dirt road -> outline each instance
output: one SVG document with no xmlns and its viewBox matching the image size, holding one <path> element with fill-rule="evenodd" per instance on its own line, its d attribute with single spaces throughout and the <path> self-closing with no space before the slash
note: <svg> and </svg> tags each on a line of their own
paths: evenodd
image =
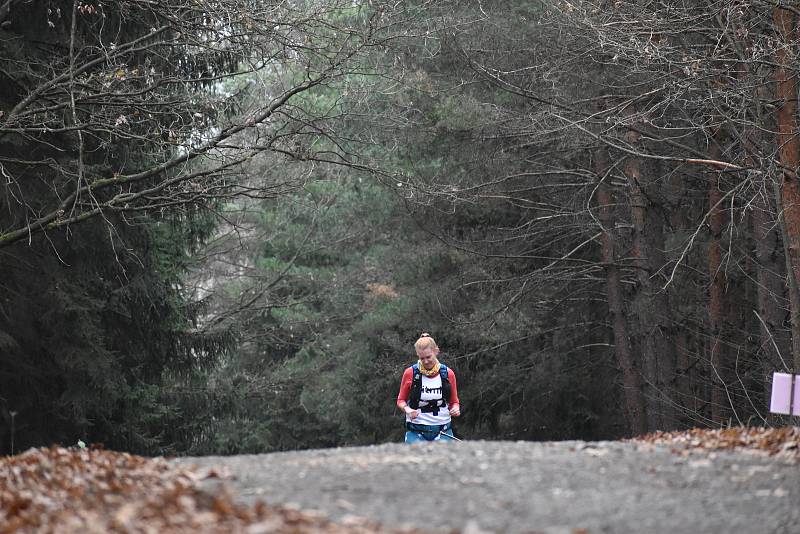
<svg viewBox="0 0 800 534">
<path fill-rule="evenodd" d="M 474 442 L 436 443 L 408 446 L 400 444 L 229 457 L 183 458 L 175 461 L 204 467 L 219 466 L 232 476 L 227 482 L 244 502 L 262 500 L 269 504 L 293 504 L 302 508 L 322 511 L 333 519 L 359 515 L 392 527 L 407 525 L 434 531 L 579 533 L 800 533 L 800 466 L 796 458 L 777 457 L 750 451 L 719 452 L 693 451 L 675 452 L 664 446 L 626 442 Z M 208 480 L 209 489 L 220 482 Z"/>
</svg>

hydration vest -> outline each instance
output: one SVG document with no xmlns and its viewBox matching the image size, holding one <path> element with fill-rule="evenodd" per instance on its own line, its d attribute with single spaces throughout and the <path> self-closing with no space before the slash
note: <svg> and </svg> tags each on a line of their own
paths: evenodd
<svg viewBox="0 0 800 534">
<path fill-rule="evenodd" d="M 451 387 L 448 375 L 448 369 L 446 365 L 440 363 L 440 369 L 439 374 L 441 378 L 442 388 L 442 399 L 426 401 L 428 403 L 421 408 L 422 412 L 426 413 L 431 412 L 435 415 L 438 415 L 439 408 L 447 405 L 451 392 Z M 422 374 L 419 369 L 419 364 L 416 363 L 411 366 L 413 371 L 412 382 L 408 404 L 412 409 L 420 409 L 420 404 L 422 385 Z"/>
</svg>

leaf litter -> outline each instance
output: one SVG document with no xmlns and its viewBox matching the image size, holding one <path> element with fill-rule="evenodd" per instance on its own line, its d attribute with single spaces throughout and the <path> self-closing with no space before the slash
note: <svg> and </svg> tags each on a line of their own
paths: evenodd
<svg viewBox="0 0 800 534">
<path fill-rule="evenodd" d="M 212 468 L 204 471 L 172 465 L 163 458 L 147 458 L 126 453 L 94 449 L 53 447 L 32 449 L 18 455 L 0 458 L 0 534 L 36 532 L 49 533 L 131 533 L 158 534 L 230 532 L 248 534 L 279 533 L 359 533 L 420 532 L 413 530 L 388 529 L 354 515 L 337 523 L 326 519 L 322 514 L 285 507 L 272 507 L 260 502 L 249 506 L 236 503 L 233 496 L 223 483 L 213 492 L 200 488 L 200 481 L 209 478 L 220 478 L 220 473 Z"/>
<path fill-rule="evenodd" d="M 707 429 L 695 428 L 684 431 L 665 432 L 659 431 L 648 434 L 629 440 L 636 443 L 670 446 L 675 453 L 688 454 L 694 451 L 744 451 L 775 456 L 795 462 L 800 460 L 800 427 L 792 426 L 776 428 L 754 427 L 736 427 L 717 429 Z"/>
</svg>

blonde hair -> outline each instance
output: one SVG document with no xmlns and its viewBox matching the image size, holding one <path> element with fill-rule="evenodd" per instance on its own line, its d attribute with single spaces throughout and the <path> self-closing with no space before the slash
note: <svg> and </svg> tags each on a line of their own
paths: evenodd
<svg viewBox="0 0 800 534">
<path fill-rule="evenodd" d="M 427 332 L 423 332 L 418 340 L 414 344 L 415 350 L 422 350 L 430 348 L 439 349 L 434 339 Z"/>
</svg>

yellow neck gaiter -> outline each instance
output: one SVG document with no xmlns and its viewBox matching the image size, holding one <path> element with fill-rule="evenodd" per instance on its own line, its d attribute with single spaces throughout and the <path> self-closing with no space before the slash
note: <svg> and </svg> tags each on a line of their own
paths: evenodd
<svg viewBox="0 0 800 534">
<path fill-rule="evenodd" d="M 421 373 L 427 377 L 433 377 L 439 374 L 441 365 L 437 358 L 435 360 L 435 364 L 433 368 L 429 370 L 425 368 L 420 360 L 418 360 L 418 367 Z"/>
</svg>

